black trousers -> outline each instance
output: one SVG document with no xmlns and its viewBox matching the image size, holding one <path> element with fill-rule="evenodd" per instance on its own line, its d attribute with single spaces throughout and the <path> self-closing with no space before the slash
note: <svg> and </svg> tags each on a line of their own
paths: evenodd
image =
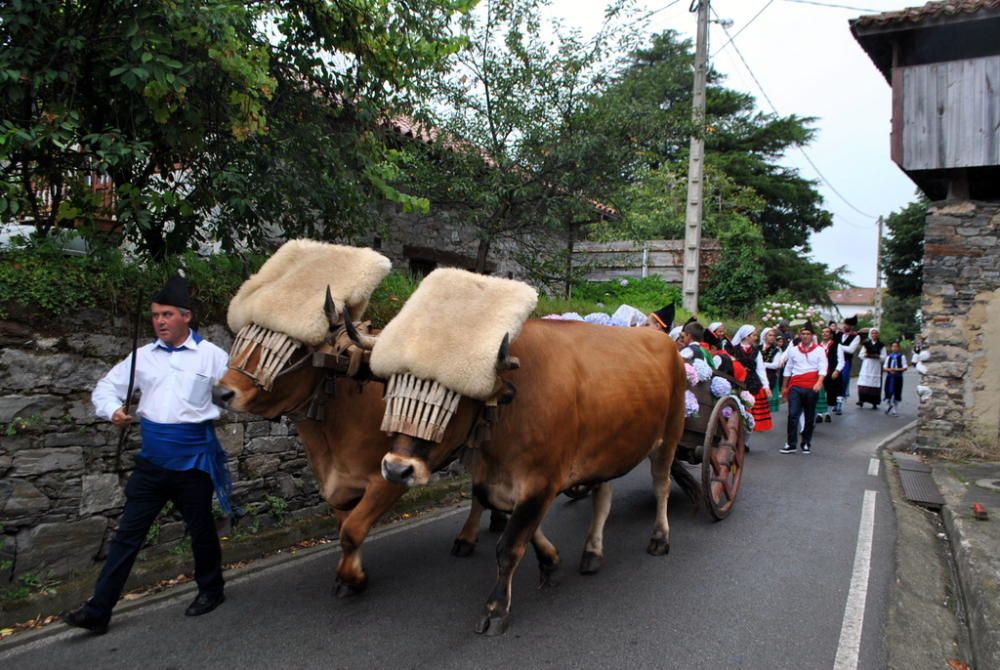
<svg viewBox="0 0 1000 670">
<path fill-rule="evenodd" d="M 141 458 L 136 458 L 136 466 L 126 485 L 126 502 L 104 566 L 96 584 L 94 595 L 86 604 L 88 612 L 95 617 L 110 618 L 111 612 L 120 597 L 135 560 L 155 519 L 168 501 L 172 501 L 183 516 L 190 536 L 195 563 L 195 575 L 200 592 L 214 594 L 222 592 L 224 587 L 221 560 L 221 550 L 212 510 L 213 483 L 209 475 L 201 470 L 176 471 L 164 469 Z"/>
<path fill-rule="evenodd" d="M 802 434 L 802 443 L 811 445 L 815 421 L 815 412 L 819 394 L 811 388 L 793 387 L 789 389 L 789 395 L 787 429 L 787 444 L 796 448 L 798 444 L 798 435 L 799 417 L 804 414 L 804 426 Z"/>
</svg>

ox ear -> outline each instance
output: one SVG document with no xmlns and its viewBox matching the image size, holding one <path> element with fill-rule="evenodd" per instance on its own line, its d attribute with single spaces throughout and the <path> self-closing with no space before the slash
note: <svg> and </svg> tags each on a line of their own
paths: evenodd
<svg viewBox="0 0 1000 670">
<path fill-rule="evenodd" d="M 329 284 L 327 287 L 324 305 L 324 312 L 328 321 L 330 329 L 333 330 L 340 324 L 341 317 L 334 300 L 333 299 Z"/>
<path fill-rule="evenodd" d="M 510 342 L 509 333 L 506 333 L 498 351 L 497 362 L 497 371 L 518 369 L 520 366 L 519 360 L 515 357 L 510 357 Z"/>
</svg>

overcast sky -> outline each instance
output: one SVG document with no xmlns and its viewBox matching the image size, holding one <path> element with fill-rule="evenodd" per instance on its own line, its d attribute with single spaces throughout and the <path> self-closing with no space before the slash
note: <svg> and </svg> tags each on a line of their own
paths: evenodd
<svg viewBox="0 0 1000 670">
<path fill-rule="evenodd" d="M 713 66 L 727 77 L 725 86 L 753 93 L 761 110 L 772 110 L 754 80 L 754 76 L 779 114 L 816 117 L 817 138 L 804 150 L 829 182 L 825 184 L 800 151 L 794 149 L 784 158 L 787 164 L 796 167 L 805 178 L 816 180 L 826 208 L 834 214 L 834 226 L 812 237 L 812 258 L 834 267 L 847 265 L 847 280 L 855 286 L 875 286 L 877 234 L 876 217 L 900 209 L 915 198 L 915 186 L 889 158 L 890 117 L 890 87 L 849 32 L 848 20 L 862 15 L 922 5 L 921 0 L 815 0 L 816 5 L 805 0 L 712 0 L 712 8 L 720 18 L 734 21 L 728 32 L 736 39 L 726 47 L 729 37 L 717 23 L 710 24 L 710 53 Z M 640 5 L 655 13 L 649 18 L 651 32 L 672 29 L 694 38 L 697 16 L 689 11 L 691 0 L 640 0 Z M 551 13 L 589 33 L 595 31 L 603 20 L 603 0 L 552 0 Z M 753 74 L 742 63 L 733 45 L 737 47 Z M 851 9 L 819 5 L 842 5 Z"/>
</svg>

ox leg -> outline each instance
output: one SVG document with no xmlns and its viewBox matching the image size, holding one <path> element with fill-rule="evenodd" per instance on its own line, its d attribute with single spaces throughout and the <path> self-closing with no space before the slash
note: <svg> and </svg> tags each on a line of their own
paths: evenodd
<svg viewBox="0 0 1000 670">
<path fill-rule="evenodd" d="M 402 496 L 406 489 L 402 486 L 389 483 L 379 477 L 370 483 L 358 505 L 343 517 L 338 513 L 340 524 L 340 538 L 342 555 L 337 571 L 335 594 L 342 598 L 359 594 L 367 587 L 367 576 L 364 572 L 361 557 L 361 546 L 374 523 Z"/>
<path fill-rule="evenodd" d="M 465 557 L 472 555 L 477 543 L 482 515 L 485 509 L 476 496 L 473 496 L 470 507 L 470 511 L 465 523 L 454 541 L 451 552 L 452 556 Z"/>
<path fill-rule="evenodd" d="M 664 438 L 653 450 L 651 456 L 651 469 L 657 506 L 656 519 L 653 532 L 646 551 L 652 555 L 666 555 L 669 551 L 668 501 L 671 485 L 671 467 L 674 460 L 677 445 L 683 432 L 683 419 L 673 419 L 666 427 Z"/>
<path fill-rule="evenodd" d="M 511 584 L 513 575 L 525 552 L 527 543 L 534 537 L 540 523 L 556 494 L 547 492 L 533 498 L 522 501 L 516 505 L 511 515 L 506 528 L 497 545 L 497 558 L 498 568 L 496 584 L 487 602 L 484 615 L 476 627 L 476 632 L 493 636 L 502 634 L 506 629 L 509 620 L 511 603 Z"/>
<path fill-rule="evenodd" d="M 611 509 L 612 493 L 612 486 L 610 482 L 604 482 L 597 487 L 593 495 L 593 515 L 579 569 L 581 574 L 594 574 L 599 571 L 603 563 L 603 531 Z"/>
<path fill-rule="evenodd" d="M 532 544 L 538 560 L 540 572 L 540 583 L 539 588 L 545 588 L 558 586 L 559 581 L 557 576 L 561 561 L 557 548 L 551 542 L 543 533 L 539 526 L 532 537 Z"/>
</svg>

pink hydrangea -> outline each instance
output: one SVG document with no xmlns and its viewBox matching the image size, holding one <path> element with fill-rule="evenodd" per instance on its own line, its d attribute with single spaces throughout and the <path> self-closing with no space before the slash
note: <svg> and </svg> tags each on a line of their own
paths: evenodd
<svg viewBox="0 0 1000 670">
<path fill-rule="evenodd" d="M 752 408 L 755 403 L 755 397 L 747 391 L 743 390 L 740 394 L 740 397 L 743 402 L 748 408 Z"/>
<path fill-rule="evenodd" d="M 699 384 L 699 377 L 697 372 L 693 365 L 685 363 L 685 372 L 689 385 L 693 386 Z"/>
</svg>

